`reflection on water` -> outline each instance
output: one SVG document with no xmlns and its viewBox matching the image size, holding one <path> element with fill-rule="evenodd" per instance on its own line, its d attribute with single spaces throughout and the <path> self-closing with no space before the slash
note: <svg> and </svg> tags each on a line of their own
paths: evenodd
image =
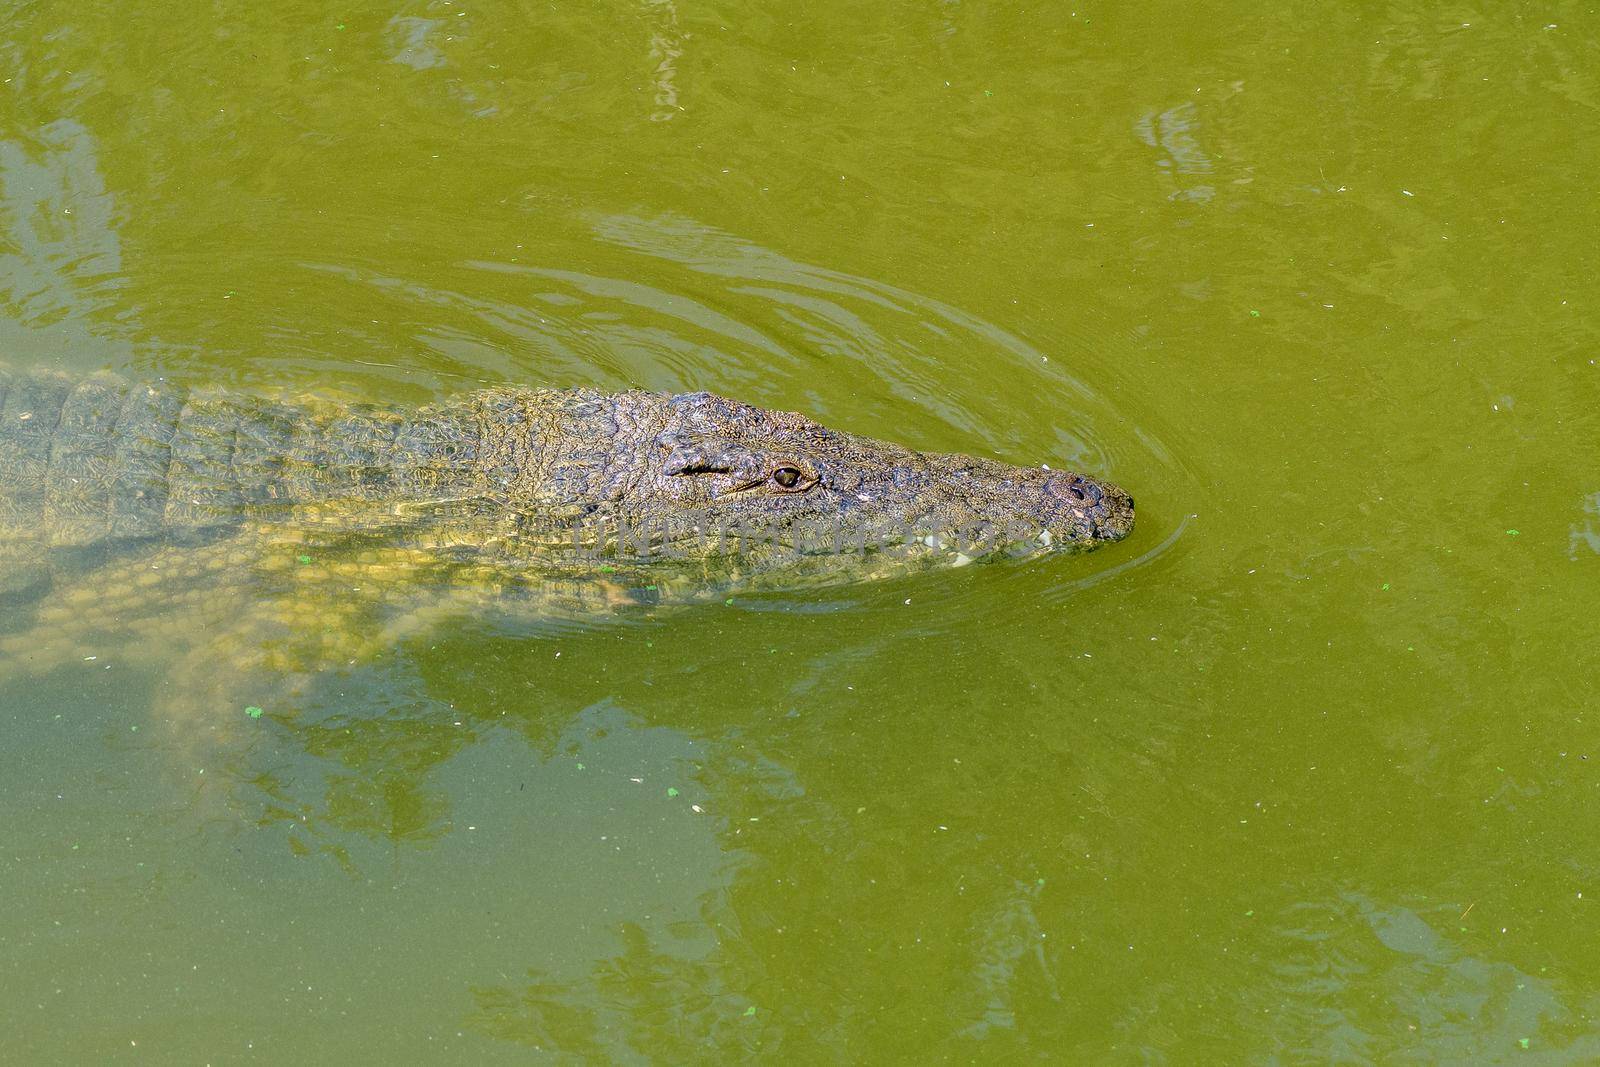
<svg viewBox="0 0 1600 1067">
<path fill-rule="evenodd" d="M 1580 523 L 1574 524 L 1571 531 L 1569 555 L 1576 561 L 1581 546 L 1600 554 L 1600 523 L 1593 519 L 1585 519 Z M 1582 508 L 1585 515 L 1600 517 L 1600 492 L 1585 498 Z"/>
<path fill-rule="evenodd" d="M 1144 143 L 1165 153 L 1167 157 L 1157 161 L 1157 166 L 1172 173 L 1176 188 L 1169 198 L 1176 200 L 1208 201 L 1215 195 L 1215 187 L 1210 184 L 1193 184 L 1178 176 L 1210 175 L 1214 171 L 1213 161 L 1202 149 L 1196 133 L 1198 126 L 1198 109 L 1194 103 L 1185 103 L 1159 112 L 1147 111 L 1134 125 L 1135 132 Z"/>
<path fill-rule="evenodd" d="M 971 998 L 981 1003 L 981 1008 L 968 1008 L 963 1014 L 977 1015 L 977 1019 L 962 1031 L 962 1036 L 980 1042 L 996 1027 L 1014 1030 L 1019 1026 L 1013 989 L 1020 982 L 1028 981 L 1041 985 L 1050 999 L 1060 1003 L 1062 994 L 1044 950 L 1048 934 L 1043 928 L 1034 909 L 1046 883 L 1040 878 L 1032 884 L 1017 883 L 1012 897 L 999 903 L 992 914 L 980 916 L 970 934 L 978 948 L 978 958 L 971 972 Z"/>
<path fill-rule="evenodd" d="M 651 29 L 649 60 L 652 65 L 655 110 L 651 114 L 652 121 L 663 122 L 672 120 L 684 109 L 679 100 L 677 60 L 684 54 L 683 39 L 680 29 L 677 8 L 673 0 L 644 0 L 643 13 Z"/>
<path fill-rule="evenodd" d="M 94 138 L 81 123 L 64 117 L 14 138 L 0 138 L 0 324 L 0 343 L 11 349 L 47 350 L 70 366 L 92 366 L 91 360 L 119 361 L 126 358 L 125 338 L 129 324 L 116 310 L 124 284 L 122 244 L 115 227 L 116 206 L 100 168 Z"/>
<path fill-rule="evenodd" d="M 420 71 L 444 66 L 446 62 L 443 52 L 430 40 L 447 22 L 441 18 L 427 18 L 411 16 L 396 16 L 388 22 L 387 30 L 392 35 L 393 61 Z"/>
<path fill-rule="evenodd" d="M 597 964 L 592 974 L 580 983 L 565 984 L 547 979 L 538 969 L 528 973 L 526 983 L 474 987 L 476 1009 L 466 1017 L 466 1024 L 496 1039 L 600 1062 L 693 1062 L 709 1048 L 724 1056 L 753 1053 L 760 1048 L 764 1021 L 759 1018 L 759 1007 L 735 989 L 729 988 L 717 968 L 685 950 L 683 937 L 668 935 L 669 949 L 658 949 L 639 925 L 624 922 L 620 931 L 623 948 L 618 954 Z"/>
<path fill-rule="evenodd" d="M 1483 1048 L 1552 1050 L 1546 1028 L 1560 1028 L 1571 1012 L 1548 980 L 1510 963 L 1463 949 L 1449 932 L 1462 931 L 1460 908 L 1434 907 L 1423 913 L 1406 906 L 1384 903 L 1359 892 L 1346 892 L 1331 900 L 1304 904 L 1292 909 L 1279 933 L 1285 947 L 1273 970 L 1279 1005 L 1279 1039 L 1295 1058 L 1328 1063 L 1386 1060 L 1394 1051 L 1433 1062 L 1469 1062 L 1481 1057 Z M 1563 1062 L 1583 1062 L 1600 1054 L 1600 1039 L 1591 1036 L 1557 1044 Z"/>
</svg>

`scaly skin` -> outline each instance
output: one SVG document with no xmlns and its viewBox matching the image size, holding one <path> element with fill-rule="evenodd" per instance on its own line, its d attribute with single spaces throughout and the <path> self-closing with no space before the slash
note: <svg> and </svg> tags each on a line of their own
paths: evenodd
<svg viewBox="0 0 1600 1067">
<path fill-rule="evenodd" d="M 655 529 L 679 558 L 727 555 L 725 549 L 687 545 L 689 531 L 759 526 L 789 545 L 802 528 L 828 529 L 874 543 L 914 527 L 951 543 L 965 527 L 961 550 L 986 552 L 1037 540 L 1042 548 L 1088 547 L 1127 535 L 1134 515 L 1129 497 L 1096 479 L 955 455 L 925 453 L 820 427 L 799 415 L 761 410 L 703 393 L 678 395 L 508 388 L 479 391 L 409 412 L 183 389 L 162 382 L 131 384 L 105 374 L 84 380 L 0 370 L 0 545 L 43 559 L 50 549 L 80 548 L 161 536 L 193 540 L 250 527 L 380 537 L 388 544 L 449 545 L 513 571 L 574 564 L 572 519 L 597 537 L 603 523 Z M 861 571 L 839 550 L 824 565 L 798 568 L 809 580 L 825 570 L 832 581 L 857 580 Z M 796 569 L 793 561 L 760 551 L 744 570 Z"/>
<path fill-rule="evenodd" d="M 854 582 L 985 557 L 1083 549 L 1125 537 L 1133 523 L 1132 500 L 1117 487 L 1091 477 L 918 451 L 825 428 L 797 414 L 768 411 L 712 396 L 504 388 L 483 390 L 410 411 L 181 387 L 100 374 L 86 379 L 0 369 L 0 668 L 38 668 L 100 648 L 149 641 L 197 648 L 199 675 L 209 655 L 290 675 L 370 656 L 439 615 L 503 613 L 546 620 L 594 618 L 634 603 L 696 599 L 750 589 Z"/>
</svg>

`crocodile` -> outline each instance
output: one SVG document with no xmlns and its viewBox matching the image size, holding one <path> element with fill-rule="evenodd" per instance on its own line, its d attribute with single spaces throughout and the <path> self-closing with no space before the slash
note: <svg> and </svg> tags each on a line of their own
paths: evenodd
<svg viewBox="0 0 1600 1067">
<path fill-rule="evenodd" d="M 1090 475 L 913 449 L 824 427 L 803 415 L 754 407 L 712 394 L 499 387 L 463 393 L 403 410 L 308 395 L 282 396 L 103 373 L 87 376 L 0 368 L 0 661 L 44 666 L 130 635 L 164 645 L 181 633 L 208 635 L 195 669 L 218 663 L 218 641 L 267 665 L 341 660 L 392 643 L 442 614 L 511 612 L 538 618 L 590 619 L 642 603 L 689 602 L 753 591 L 858 582 L 944 566 L 1084 550 L 1128 536 L 1134 503 L 1123 489 Z"/>
</svg>

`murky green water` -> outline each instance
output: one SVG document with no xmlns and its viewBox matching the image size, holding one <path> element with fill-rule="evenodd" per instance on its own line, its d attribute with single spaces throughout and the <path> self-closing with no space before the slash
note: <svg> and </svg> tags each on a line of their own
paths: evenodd
<svg viewBox="0 0 1600 1067">
<path fill-rule="evenodd" d="M 13 365 L 125 370 L 248 385 L 333 387 L 380 402 L 415 403 L 484 381 L 713 390 L 913 445 L 1085 468 L 1130 487 L 1141 506 L 1135 537 L 1096 555 L 1022 568 L 979 567 L 829 596 L 711 607 L 576 632 L 516 634 L 452 624 L 322 682 L 291 715 L 237 719 L 228 744 L 188 744 L 152 723 L 171 661 L 88 660 L 0 687 L 0 1057 L 9 1062 L 793 1062 L 1576 1063 L 1600 1060 L 1600 727 L 1595 662 L 1600 630 L 1600 320 L 1596 311 L 1600 24 L 1589 3 L 1207 8 L 1181 5 L 761 5 L 652 0 L 594 5 L 393 1 L 358 6 L 13 4 L 0 37 L 0 347 Z"/>
</svg>

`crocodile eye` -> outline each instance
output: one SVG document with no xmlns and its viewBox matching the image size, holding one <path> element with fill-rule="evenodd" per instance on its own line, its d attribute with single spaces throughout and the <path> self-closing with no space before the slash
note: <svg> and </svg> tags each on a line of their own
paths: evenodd
<svg viewBox="0 0 1600 1067">
<path fill-rule="evenodd" d="M 772 479 L 781 489 L 793 489 L 801 482 L 803 475 L 801 471 L 791 466 L 784 466 L 776 469 L 772 475 Z"/>
</svg>

